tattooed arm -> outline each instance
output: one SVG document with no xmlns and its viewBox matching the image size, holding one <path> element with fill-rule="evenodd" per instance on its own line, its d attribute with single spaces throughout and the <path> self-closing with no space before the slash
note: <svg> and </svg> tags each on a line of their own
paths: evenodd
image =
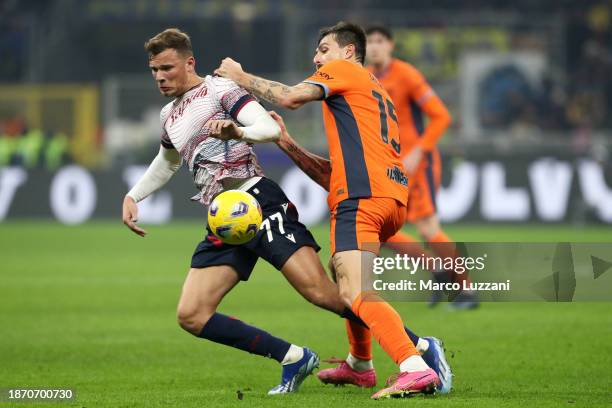
<svg viewBox="0 0 612 408">
<path fill-rule="evenodd" d="M 327 191 L 329 191 L 330 178 L 331 174 L 331 164 L 329 160 L 321 157 L 310 152 L 298 145 L 288 132 L 281 116 L 272 111 L 270 114 L 275 121 L 277 122 L 281 129 L 281 138 L 276 142 L 282 151 L 286 153 L 299 168 L 303 171 L 313 180 Z"/>
<path fill-rule="evenodd" d="M 278 82 L 272 81 L 244 72 L 240 64 L 230 58 L 225 58 L 219 67 L 213 73 L 232 80 L 241 87 L 245 89 L 254 95 L 271 103 L 280 106 L 290 109 L 296 109 L 308 102 L 323 99 L 324 95 L 323 89 L 317 85 L 306 83 L 301 83 L 294 86 L 288 86 Z"/>
<path fill-rule="evenodd" d="M 291 87 L 278 82 L 268 80 L 246 73 L 241 76 L 241 80 L 236 82 L 252 94 L 273 104 L 294 110 L 308 102 L 323 99 L 324 93 L 323 89 L 317 85 L 306 83 L 301 83 Z"/>
</svg>

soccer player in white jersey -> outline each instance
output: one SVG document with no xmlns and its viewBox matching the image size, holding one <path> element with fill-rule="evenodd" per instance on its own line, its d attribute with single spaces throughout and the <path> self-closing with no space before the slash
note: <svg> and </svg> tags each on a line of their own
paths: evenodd
<svg viewBox="0 0 612 408">
<path fill-rule="evenodd" d="M 123 199 L 123 222 L 138 235 L 144 236 L 146 232 L 136 224 L 138 211 L 137 203 L 162 187 L 185 161 L 200 192 L 196 199 L 207 206 L 216 194 L 226 189 L 241 189 L 255 196 L 261 205 L 264 220 L 269 218 L 272 231 L 260 231 L 251 242 L 239 246 L 224 244 L 208 230 L 205 239 L 196 247 L 178 305 L 178 322 L 181 327 L 195 336 L 277 360 L 282 366 L 281 384 L 270 390 L 269 394 L 281 394 L 296 391 L 301 383 L 318 365 L 319 357 L 308 349 L 297 346 L 237 319 L 217 312 L 217 308 L 223 298 L 239 281 L 248 279 L 259 256 L 279 270 L 299 293 L 312 303 L 346 318 L 363 323 L 340 299 L 337 287 L 327 276 L 316 253 L 319 247 L 306 227 L 298 221 L 297 210 L 275 182 L 264 177 L 250 144 L 278 140 L 281 129 L 259 103 L 248 93 L 230 80 L 219 77 L 199 76 L 195 70 L 195 62 L 189 36 L 177 29 L 167 29 L 144 43 L 149 55 L 149 67 L 161 93 L 174 99 L 162 109 L 160 117 L 163 129 L 160 150 L 145 173 Z"/>
</svg>

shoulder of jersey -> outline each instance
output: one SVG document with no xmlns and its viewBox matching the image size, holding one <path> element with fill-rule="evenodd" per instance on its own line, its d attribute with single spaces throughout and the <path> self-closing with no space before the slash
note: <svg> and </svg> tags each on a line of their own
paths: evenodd
<svg viewBox="0 0 612 408">
<path fill-rule="evenodd" d="M 415 67 L 411 64 L 405 61 L 398 59 L 394 59 L 394 61 L 397 67 L 403 72 L 409 75 L 416 76 L 422 76 L 421 72 Z"/>
<path fill-rule="evenodd" d="M 221 92 L 228 89 L 238 86 L 233 80 L 217 76 L 206 75 L 205 79 L 207 86 L 212 86 L 216 90 Z"/>
</svg>

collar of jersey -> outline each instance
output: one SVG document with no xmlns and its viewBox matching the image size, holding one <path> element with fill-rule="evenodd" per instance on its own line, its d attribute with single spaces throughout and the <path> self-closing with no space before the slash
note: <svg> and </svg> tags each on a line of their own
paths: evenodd
<svg viewBox="0 0 612 408">
<path fill-rule="evenodd" d="M 176 98 L 175 103 L 180 102 L 187 94 L 205 84 L 205 80 L 202 81 L 202 82 L 196 85 L 195 85 L 183 93 L 183 94 Z"/>
</svg>

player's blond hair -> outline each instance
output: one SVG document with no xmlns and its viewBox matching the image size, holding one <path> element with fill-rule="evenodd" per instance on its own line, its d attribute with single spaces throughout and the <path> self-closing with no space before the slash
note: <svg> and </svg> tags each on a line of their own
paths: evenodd
<svg viewBox="0 0 612 408">
<path fill-rule="evenodd" d="M 193 52 L 190 38 L 188 34 L 177 28 L 168 28 L 146 41 L 144 45 L 145 50 L 148 51 L 150 57 L 158 54 L 167 49 L 174 49 L 183 56 L 192 56 Z"/>
</svg>

